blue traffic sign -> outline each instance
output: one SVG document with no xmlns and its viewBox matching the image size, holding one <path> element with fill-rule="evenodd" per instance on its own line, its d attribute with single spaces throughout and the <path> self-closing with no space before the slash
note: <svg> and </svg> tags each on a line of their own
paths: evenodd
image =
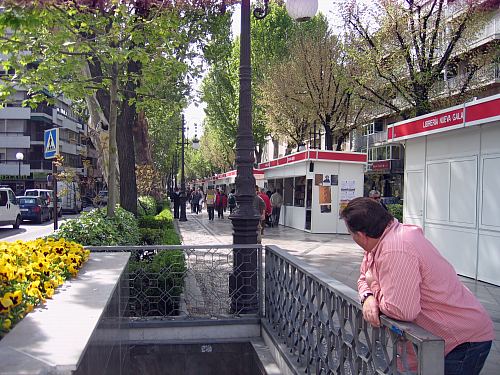
<svg viewBox="0 0 500 375">
<path fill-rule="evenodd" d="M 59 128 L 51 128 L 53 129 L 45 130 L 44 135 L 44 156 L 46 159 L 50 159 L 54 158 L 59 155 Z"/>
</svg>

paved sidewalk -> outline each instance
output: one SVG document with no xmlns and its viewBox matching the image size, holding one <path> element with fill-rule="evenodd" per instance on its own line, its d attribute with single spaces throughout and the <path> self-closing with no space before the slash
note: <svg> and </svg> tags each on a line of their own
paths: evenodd
<svg viewBox="0 0 500 375">
<path fill-rule="evenodd" d="M 313 234 L 286 227 L 280 226 L 276 228 L 266 228 L 263 238 L 263 245 L 276 245 L 311 265 L 315 266 L 326 274 L 355 289 L 363 254 L 363 250 L 354 243 L 349 235 L 339 235 Z M 178 222 L 184 244 L 232 244 L 232 228 L 231 221 L 227 219 L 228 212 L 223 220 L 215 217 L 214 221 L 209 221 L 206 211 L 199 215 L 188 213 L 188 222 Z M 461 278 L 465 285 L 474 293 L 489 312 L 495 325 L 496 338 L 486 364 L 480 375 L 498 375 L 500 371 L 500 287 L 476 281 L 466 278 Z"/>
</svg>

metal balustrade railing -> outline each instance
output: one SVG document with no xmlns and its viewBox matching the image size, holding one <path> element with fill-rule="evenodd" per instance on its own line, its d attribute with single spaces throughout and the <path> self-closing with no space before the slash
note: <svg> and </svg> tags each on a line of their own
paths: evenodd
<svg viewBox="0 0 500 375">
<path fill-rule="evenodd" d="M 265 321 L 308 374 L 440 374 L 444 374 L 444 341 L 413 324 L 400 322 L 381 316 L 381 328 L 374 328 L 363 320 L 361 306 L 356 292 L 350 288 L 301 261 L 275 246 L 265 246 Z"/>
<path fill-rule="evenodd" d="M 396 321 L 382 315 L 380 328 L 374 328 L 363 320 L 361 307 L 356 291 L 328 276 L 276 246 L 266 246 L 264 260 L 261 245 L 202 245 L 198 246 L 129 246 L 87 247 L 93 252 L 131 252 L 128 271 L 129 318 L 163 318 L 167 319 L 206 318 L 231 319 L 251 310 L 254 315 L 263 317 L 262 321 L 277 340 L 286 346 L 290 354 L 307 374 L 401 374 L 442 375 L 444 371 L 444 341 L 413 324 Z"/>
<path fill-rule="evenodd" d="M 159 317 L 172 319 L 189 318 L 228 318 L 250 313 L 258 316 L 262 310 L 261 301 L 262 250 L 261 245 L 235 245 L 183 246 L 156 246 L 122 246 L 86 247 L 93 252 L 131 252 L 131 257 L 128 265 L 129 281 L 129 305 L 127 316 L 135 318 Z"/>
</svg>

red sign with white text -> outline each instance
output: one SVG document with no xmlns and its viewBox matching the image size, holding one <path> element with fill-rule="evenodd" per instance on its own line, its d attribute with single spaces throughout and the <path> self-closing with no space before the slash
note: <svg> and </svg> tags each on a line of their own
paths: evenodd
<svg viewBox="0 0 500 375">
<path fill-rule="evenodd" d="M 388 128 L 388 140 L 393 139 L 404 138 L 417 135 L 421 133 L 430 133 L 442 129 L 464 124 L 464 108 L 462 107 L 457 109 L 436 114 L 432 114 L 415 120 L 399 124 L 396 124 L 392 127 Z"/>
<path fill-rule="evenodd" d="M 259 169 L 265 169 L 284 165 L 306 160 L 331 161 L 340 161 L 365 163 L 367 160 L 367 155 L 363 153 L 344 152 L 309 150 L 293 154 L 284 157 L 259 164 Z"/>
<path fill-rule="evenodd" d="M 466 103 L 459 107 L 436 113 L 432 113 L 413 120 L 405 121 L 388 126 L 388 140 L 404 139 L 413 137 L 420 136 L 467 126 L 472 126 L 490 122 L 500 121 L 500 95 L 497 94 L 492 96 Z"/>
<path fill-rule="evenodd" d="M 379 161 L 376 161 L 372 163 L 372 170 L 389 170 L 391 166 L 390 164 L 390 160 L 383 160 Z"/>
</svg>

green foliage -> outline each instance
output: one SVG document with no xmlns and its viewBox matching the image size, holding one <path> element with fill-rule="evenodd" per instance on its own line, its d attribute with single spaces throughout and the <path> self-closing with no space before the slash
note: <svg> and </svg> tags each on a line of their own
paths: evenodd
<svg viewBox="0 0 500 375">
<path fill-rule="evenodd" d="M 171 211 L 169 205 L 168 207 L 163 209 L 159 214 L 155 216 L 156 220 L 161 220 L 166 222 L 166 228 L 174 228 L 173 224 L 174 220 L 173 215 Z"/>
<path fill-rule="evenodd" d="M 143 216 L 138 219 L 138 224 L 139 228 L 163 229 L 167 228 L 170 224 L 168 219 L 164 218 L 158 218 L 155 216 Z"/>
<path fill-rule="evenodd" d="M 165 230 L 164 229 L 154 228 L 140 227 L 139 231 L 141 235 L 141 243 L 142 243 L 146 245 L 151 245 L 164 244 L 163 241 L 163 235 Z"/>
<path fill-rule="evenodd" d="M 157 203 L 155 199 L 153 197 L 149 196 L 142 196 L 138 198 L 138 215 L 139 217 L 149 215 L 155 215 L 157 212 Z"/>
<path fill-rule="evenodd" d="M 131 282 L 131 299 L 136 302 L 130 306 L 130 311 L 144 311 L 146 316 L 169 315 L 177 315 L 179 310 L 180 300 L 180 296 L 183 290 L 184 280 L 186 269 L 184 254 L 182 250 L 161 250 L 150 258 L 141 261 L 133 260 L 129 261 L 129 271 Z M 134 293 L 140 290 L 147 298 L 136 299 Z M 150 283 L 150 279 L 157 279 L 156 287 Z M 166 301 L 163 294 L 168 293 L 169 298 Z M 151 310 L 151 306 L 156 306 L 155 310 Z"/>
<path fill-rule="evenodd" d="M 389 211 L 398 221 L 402 223 L 403 221 L 403 205 L 401 204 L 388 204 L 387 206 Z"/>
<path fill-rule="evenodd" d="M 180 240 L 179 236 L 175 230 L 173 224 L 173 216 L 170 210 L 170 205 L 156 216 L 143 216 L 138 219 L 138 223 L 141 236 L 141 243 L 152 245 L 158 244 L 161 245 L 180 245 Z"/>
<path fill-rule="evenodd" d="M 115 216 L 111 218 L 107 217 L 106 208 L 95 209 L 81 214 L 79 218 L 74 219 L 70 219 L 64 222 L 56 233 L 50 236 L 57 239 L 62 238 L 67 240 L 76 242 L 85 246 L 101 246 L 124 245 L 136 245 L 140 243 L 140 235 L 136 220 L 131 213 L 117 206 L 115 212 Z"/>
</svg>

